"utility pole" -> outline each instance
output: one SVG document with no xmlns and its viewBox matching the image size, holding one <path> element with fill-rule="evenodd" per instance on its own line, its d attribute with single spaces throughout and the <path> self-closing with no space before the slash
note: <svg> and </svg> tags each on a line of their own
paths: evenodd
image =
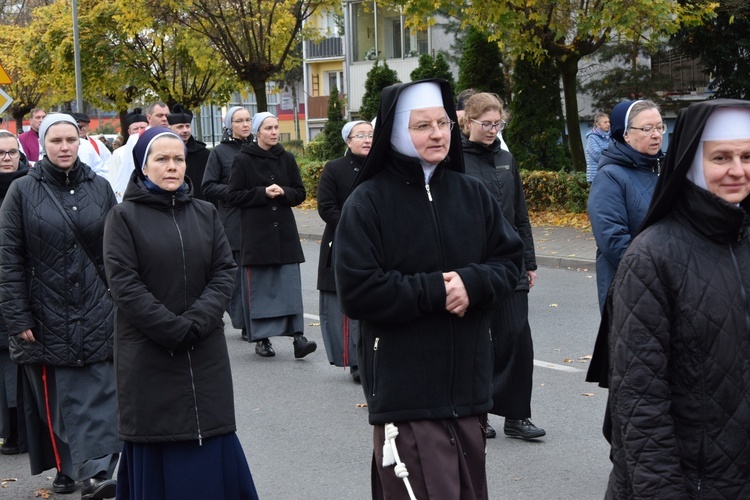
<svg viewBox="0 0 750 500">
<path fill-rule="evenodd" d="M 78 21 L 77 0 L 72 0 L 73 33 L 74 37 L 74 60 L 75 68 L 76 90 L 76 99 L 77 107 L 76 111 L 80 113 L 84 112 L 83 106 L 82 89 L 81 63 L 80 58 L 79 34 L 78 25 Z"/>
</svg>

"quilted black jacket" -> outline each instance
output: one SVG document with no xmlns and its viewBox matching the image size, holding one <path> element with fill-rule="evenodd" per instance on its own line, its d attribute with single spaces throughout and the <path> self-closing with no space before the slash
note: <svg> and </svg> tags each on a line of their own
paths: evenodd
<svg viewBox="0 0 750 500">
<path fill-rule="evenodd" d="M 750 499 L 750 303 L 750 241 L 747 235 L 748 219 L 744 211 L 687 182 L 671 213 L 638 236 L 628 249 L 617 272 L 612 303 L 610 405 L 612 416 L 612 459 L 614 464 L 606 499 L 657 498 Z"/>
<path fill-rule="evenodd" d="M 10 334 L 10 350 L 13 361 L 19 364 L 45 363 L 56 366 L 79 366 L 112 359 L 113 349 L 113 305 L 105 284 L 70 227 L 41 184 L 46 182 L 76 225 L 102 270 L 102 241 L 105 216 L 117 202 L 109 183 L 80 161 L 67 172 L 59 169 L 44 158 L 25 176 L 12 183 L 0 209 L 0 297 L 0 306 Z M 32 329 L 37 342 L 31 343 L 17 337 L 24 329 Z"/>
</svg>

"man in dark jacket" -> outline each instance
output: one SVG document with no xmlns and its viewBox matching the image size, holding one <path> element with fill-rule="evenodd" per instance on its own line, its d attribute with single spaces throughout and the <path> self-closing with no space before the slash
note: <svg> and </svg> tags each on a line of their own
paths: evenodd
<svg viewBox="0 0 750 500">
<path fill-rule="evenodd" d="M 201 185 L 210 152 L 206 147 L 206 144 L 197 140 L 192 136 L 191 129 L 191 125 L 193 118 L 193 113 L 189 110 L 185 109 L 181 104 L 174 104 L 172 111 L 167 117 L 169 128 L 182 138 L 187 148 L 187 155 L 186 160 L 187 166 L 186 175 L 192 182 L 194 191 L 193 196 L 198 199 L 205 199 L 202 192 Z"/>
<path fill-rule="evenodd" d="M 523 244 L 503 216 L 500 206 L 479 180 L 464 175 L 458 128 L 452 128 L 456 118 L 450 86 L 442 79 L 390 86 L 383 90 L 373 145 L 353 190 L 343 209 L 335 237 L 333 262 L 342 309 L 349 317 L 363 321 L 358 349 L 361 379 L 368 405 L 370 423 L 374 425 L 373 498 L 405 498 L 404 487 L 413 498 L 487 499 L 484 427 L 487 413 L 492 405 L 492 347 L 487 313 L 512 293 L 518 281 L 523 257 Z"/>
</svg>

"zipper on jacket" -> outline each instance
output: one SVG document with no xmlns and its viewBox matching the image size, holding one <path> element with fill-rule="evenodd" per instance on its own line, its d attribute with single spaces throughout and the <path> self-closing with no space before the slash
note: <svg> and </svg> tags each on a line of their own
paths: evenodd
<svg viewBox="0 0 750 500">
<path fill-rule="evenodd" d="M 199 415 L 196 391 L 193 370 L 192 364 L 192 360 L 190 355 L 190 351 L 188 349 L 187 353 L 191 382 L 192 389 L 194 401 L 194 408 L 198 433 L 199 446 L 202 446 L 202 436 Z"/>
<path fill-rule="evenodd" d="M 428 183 L 424 185 L 426 186 L 425 187 L 429 201 L 432 202 L 433 200 L 429 183 Z"/>
<path fill-rule="evenodd" d="M 373 368 L 372 373 L 371 392 L 371 396 L 375 397 L 376 377 L 377 373 L 377 369 L 378 351 L 379 337 L 376 337 L 373 348 Z"/>
</svg>

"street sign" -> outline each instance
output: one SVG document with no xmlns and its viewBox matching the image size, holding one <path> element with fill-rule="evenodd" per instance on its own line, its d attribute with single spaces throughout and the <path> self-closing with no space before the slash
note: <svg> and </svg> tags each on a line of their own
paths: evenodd
<svg viewBox="0 0 750 500">
<path fill-rule="evenodd" d="M 4 69 L 0 65 L 0 85 L 10 85 L 12 82 L 12 80 Z"/>
<path fill-rule="evenodd" d="M 13 101 L 13 97 L 12 99 L 6 92 L 1 89 L 0 90 L 0 114 L 1 114 L 10 106 Z"/>
</svg>

